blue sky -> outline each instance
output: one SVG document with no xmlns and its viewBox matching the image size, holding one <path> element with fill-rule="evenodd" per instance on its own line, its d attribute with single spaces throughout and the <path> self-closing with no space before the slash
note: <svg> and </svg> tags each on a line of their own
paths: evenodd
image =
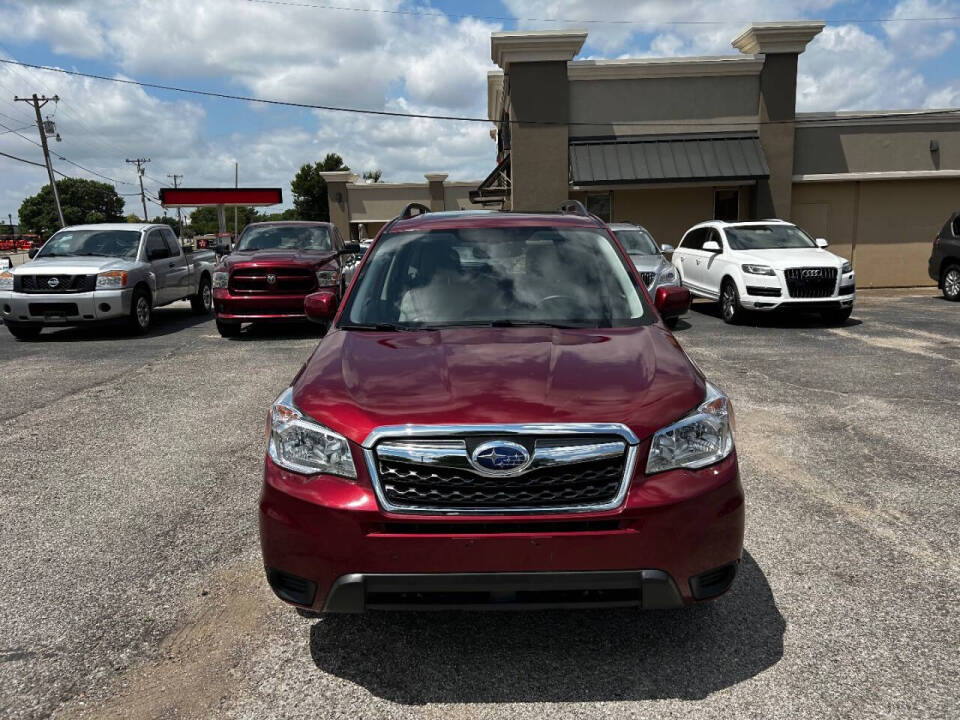
<svg viewBox="0 0 960 720">
<path fill-rule="evenodd" d="M 924 18 L 960 17 L 960 0 L 886 0 L 875 2 L 834 2 L 830 0 L 642 0 L 515 0 L 470 2 L 411 0 L 291 0 L 292 6 L 254 0 L 3 0 L 0 4 L 0 57 L 100 74 L 245 95 L 344 106 L 477 116 L 485 115 L 485 75 L 490 68 L 489 37 L 494 30 L 585 27 L 590 33 L 580 57 L 735 54 L 729 42 L 750 20 L 827 19 L 829 25 L 801 57 L 798 80 L 799 111 L 960 107 L 960 23 L 954 20 L 917 21 Z M 234 160 L 240 163 L 241 185 L 282 186 L 289 202 L 289 181 L 300 165 L 338 151 L 354 171 L 380 167 L 387 181 L 417 181 L 427 172 L 442 171 L 459 180 L 481 179 L 493 165 L 495 148 L 486 125 L 424 120 L 389 119 L 219 101 L 0 65 L 0 124 L 19 129 L 30 119 L 26 105 L 12 103 L 12 95 L 43 92 L 62 96 L 55 116 L 63 141 L 53 151 L 117 181 L 118 191 L 132 194 L 136 178 L 125 157 L 150 156 L 147 187 L 154 193 L 170 173 L 184 174 L 187 186 L 232 185 Z M 0 157 L 0 215 L 13 212 L 46 181 L 44 170 Z M 36 146 L 0 126 L 0 151 L 36 161 L 41 154 Z M 93 176 L 57 158 L 58 170 L 81 177 Z M 380 11 L 376 13 L 303 6 L 332 5 Z M 127 209 L 136 210 L 140 199 L 130 195 Z M 883 19 L 903 20 L 895 23 L 862 22 Z M 35 141 L 35 130 L 20 132 Z"/>
</svg>

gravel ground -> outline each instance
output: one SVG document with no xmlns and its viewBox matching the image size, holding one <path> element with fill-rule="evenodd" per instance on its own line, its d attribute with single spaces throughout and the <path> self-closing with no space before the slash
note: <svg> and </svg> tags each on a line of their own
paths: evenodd
<svg viewBox="0 0 960 720">
<path fill-rule="evenodd" d="M 727 327 L 710 304 L 698 303 L 675 333 L 688 352 L 731 396 L 737 409 L 739 454 L 748 504 L 745 563 L 733 590 L 712 605 L 676 612 L 591 611 L 587 612 L 386 614 L 307 620 L 274 599 L 262 577 L 255 522 L 265 410 L 317 344 L 311 327 L 266 331 L 227 341 L 183 303 L 157 312 L 154 332 L 134 339 L 112 329 L 45 331 L 39 343 L 18 343 L 0 328 L 0 478 L 0 717 L 228 717 L 458 718 L 727 717 L 955 717 L 960 699 L 960 599 L 960 475 L 960 307 L 918 291 L 862 294 L 852 320 L 843 328 L 825 328 L 810 318 L 764 318 L 759 326 Z"/>
</svg>

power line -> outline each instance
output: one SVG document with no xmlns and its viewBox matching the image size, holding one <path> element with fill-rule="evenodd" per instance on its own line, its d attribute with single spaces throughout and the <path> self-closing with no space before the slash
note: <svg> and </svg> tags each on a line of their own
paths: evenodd
<svg viewBox="0 0 960 720">
<path fill-rule="evenodd" d="M 14 160 L 39 167 L 46 167 L 45 164 L 23 158 L 0 151 L 0 156 L 2 156 Z M 71 177 L 55 169 L 54 172 L 64 178 L 71 179 Z"/>
<path fill-rule="evenodd" d="M 483 123 L 490 124 L 491 120 L 487 117 L 429 114 L 323 105 L 273 99 L 268 99 L 173 86 L 75 71 L 0 58 L 0 63 L 8 64 L 111 82 L 161 90 L 214 98 L 297 108 L 377 116 Z M 678 126 L 687 125 L 702 126 L 717 125 L 726 127 L 741 126 L 754 127 L 760 125 L 773 125 L 796 122 L 795 120 L 773 121 L 715 121 L 703 120 L 637 121 L 618 120 L 596 121 L 509 120 L 510 124 L 525 125 L 542 125 L 591 126 L 608 127 L 612 124 L 623 126 L 671 125 Z M 883 119 L 960 113 L 960 108 L 939 109 L 871 114 L 870 118 Z"/>
<path fill-rule="evenodd" d="M 635 25 L 648 27 L 654 25 L 691 25 L 695 26 L 714 25 L 727 25 L 739 22 L 756 22 L 756 19 L 744 20 L 729 19 L 721 20 L 664 20 L 650 21 L 619 19 L 571 19 L 549 18 L 527 18 L 489 15 L 464 14 L 410 10 L 353 7 L 317 4 L 287 0 L 245 0 L 250 3 L 268 5 L 363 13 L 426 17 L 484 20 L 506 22 L 529 22 L 533 23 Z M 919 22 L 939 22 L 960 20 L 960 16 L 943 16 L 937 17 L 867 18 L 862 19 L 850 18 L 836 18 L 822 20 L 828 23 L 878 24 Z"/>
</svg>

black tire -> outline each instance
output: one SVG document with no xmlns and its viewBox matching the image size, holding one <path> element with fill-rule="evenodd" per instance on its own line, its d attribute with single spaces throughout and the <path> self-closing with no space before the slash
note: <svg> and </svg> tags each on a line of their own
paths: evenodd
<svg viewBox="0 0 960 720">
<path fill-rule="evenodd" d="M 722 283 L 719 301 L 722 319 L 728 324 L 738 324 L 744 320 L 746 312 L 740 303 L 739 296 L 735 283 L 731 280 L 727 279 Z"/>
<path fill-rule="evenodd" d="M 821 313 L 821 317 L 826 324 L 833 326 L 843 326 L 852 314 L 852 307 L 846 308 L 828 310 Z"/>
<path fill-rule="evenodd" d="M 217 319 L 216 326 L 218 331 L 222 337 L 231 338 L 239 336 L 241 332 L 241 323 L 235 323 L 223 322 Z"/>
<path fill-rule="evenodd" d="M 129 327 L 134 334 L 144 334 L 149 331 L 152 321 L 152 309 L 149 292 L 143 288 L 136 288 L 131 299 L 130 314 L 128 320 Z"/>
<path fill-rule="evenodd" d="M 211 280 L 206 275 L 201 278 L 198 292 L 190 297 L 190 301 L 192 310 L 195 314 L 204 315 L 209 314 L 212 310 L 213 306 L 212 289 Z"/>
<path fill-rule="evenodd" d="M 672 317 L 666 318 L 664 320 L 665 325 L 672 330 L 676 328 L 679 321 L 679 317 Z"/>
<path fill-rule="evenodd" d="M 944 269 L 941 282 L 944 298 L 950 301 L 960 301 L 960 265 L 950 265 Z"/>
<path fill-rule="evenodd" d="M 42 326 L 7 322 L 6 325 L 10 333 L 19 341 L 31 341 L 36 339 L 42 330 Z"/>
</svg>

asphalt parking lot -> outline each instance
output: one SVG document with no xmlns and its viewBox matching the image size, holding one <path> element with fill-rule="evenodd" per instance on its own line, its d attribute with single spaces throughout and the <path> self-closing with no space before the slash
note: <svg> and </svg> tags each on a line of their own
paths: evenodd
<svg viewBox="0 0 960 720">
<path fill-rule="evenodd" d="M 261 472 L 264 413 L 318 342 L 311 327 L 252 333 L 238 340 L 220 339 L 211 320 L 197 321 L 184 303 L 157 312 L 150 336 L 134 339 L 112 329 L 45 331 L 38 343 L 18 343 L 0 328 L 0 519 L 0 717 L 299 717 L 388 718 L 779 717 L 954 718 L 960 701 L 960 421 L 960 309 L 923 290 L 861 294 L 852 319 L 843 328 L 826 328 L 814 318 L 766 318 L 757 326 L 725 327 L 711 304 L 697 303 L 675 333 L 687 351 L 732 398 L 737 412 L 739 456 L 748 505 L 743 569 L 732 591 L 711 605 L 684 611 L 394 614 L 305 619 L 272 597 L 260 567 L 255 515 Z"/>
</svg>

